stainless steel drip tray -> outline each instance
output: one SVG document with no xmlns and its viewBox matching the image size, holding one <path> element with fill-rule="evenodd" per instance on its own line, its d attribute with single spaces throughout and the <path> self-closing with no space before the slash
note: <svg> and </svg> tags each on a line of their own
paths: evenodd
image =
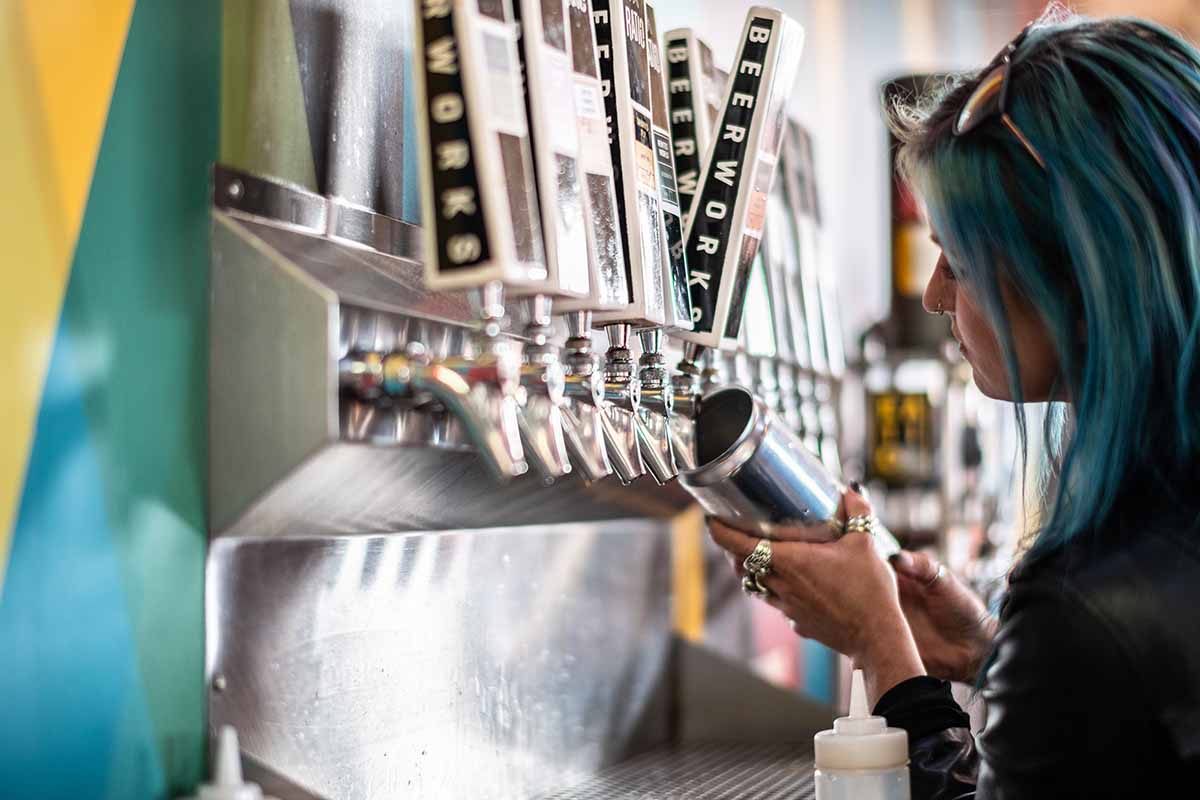
<svg viewBox="0 0 1200 800">
<path fill-rule="evenodd" d="M 812 745 L 779 744 L 773 745 L 713 743 L 697 743 L 662 748 L 628 760 L 570 789 L 543 796 L 540 800 L 807 800 L 814 797 Z"/>
</svg>

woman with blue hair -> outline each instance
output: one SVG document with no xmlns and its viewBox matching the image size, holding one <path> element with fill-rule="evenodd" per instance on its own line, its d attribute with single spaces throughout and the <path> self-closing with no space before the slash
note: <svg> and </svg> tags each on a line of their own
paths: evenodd
<svg viewBox="0 0 1200 800">
<path fill-rule="evenodd" d="M 950 316 L 953 331 L 983 393 L 1013 402 L 1023 429 L 1022 403 L 1049 402 L 1055 410 L 1044 432 L 1049 455 L 1037 536 L 1012 572 L 998 620 L 961 584 L 924 555 L 901 552 L 887 569 L 863 533 L 849 533 L 836 543 L 772 542 L 769 572 L 759 579 L 767 600 L 793 619 L 796 630 L 846 653 L 864 672 L 876 712 L 908 732 L 914 798 L 1155 797 L 1196 795 L 1200 781 L 1200 52 L 1162 27 L 1134 19 L 1097 20 L 1043 20 L 1027 28 L 983 70 L 951 87 L 931 105 L 891 109 L 904 175 L 923 199 L 941 256 L 924 295 L 927 311 Z M 946 679 L 977 681 L 987 705 L 988 722 L 976 741 Z M 756 539 L 714 522 L 713 537 L 740 560 L 756 549 Z M 846 514 L 870 521 L 870 507 L 859 494 L 846 494 Z"/>
</svg>

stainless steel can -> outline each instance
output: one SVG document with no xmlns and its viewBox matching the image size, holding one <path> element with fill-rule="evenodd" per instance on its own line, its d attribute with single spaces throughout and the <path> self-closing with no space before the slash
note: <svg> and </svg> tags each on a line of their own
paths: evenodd
<svg viewBox="0 0 1200 800">
<path fill-rule="evenodd" d="M 680 473 L 680 482 L 709 514 L 736 528 L 755 532 L 767 538 L 830 541 L 840 536 L 835 520 L 845 487 L 763 401 L 741 386 L 724 386 L 703 397 L 695 422 L 697 468 Z M 877 550 L 886 558 L 900 549 L 893 536 L 878 522 L 873 531 Z"/>
</svg>

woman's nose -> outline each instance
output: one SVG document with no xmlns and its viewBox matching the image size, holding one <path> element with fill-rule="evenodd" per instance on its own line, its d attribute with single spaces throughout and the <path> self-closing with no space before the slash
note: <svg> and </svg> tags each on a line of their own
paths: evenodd
<svg viewBox="0 0 1200 800">
<path fill-rule="evenodd" d="M 947 296 L 952 294 L 949 290 L 948 282 L 944 276 L 943 271 L 945 265 L 942 262 L 946 256 L 942 255 L 932 273 L 923 294 L 922 301 L 923 307 L 926 312 L 932 314 L 939 314 L 952 311 L 951 301 Z"/>
</svg>

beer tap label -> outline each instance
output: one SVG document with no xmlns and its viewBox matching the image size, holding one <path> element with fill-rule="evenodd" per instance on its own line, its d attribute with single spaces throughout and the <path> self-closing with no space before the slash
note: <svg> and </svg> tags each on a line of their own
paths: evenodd
<svg viewBox="0 0 1200 800">
<path fill-rule="evenodd" d="M 685 221 L 690 213 L 691 205 L 696 190 L 701 163 L 701 155 L 698 151 L 696 111 L 693 104 L 693 86 L 691 74 L 691 58 L 689 52 L 689 39 L 685 32 L 673 31 L 665 41 L 668 68 L 671 128 L 674 150 L 673 154 L 682 211 Z"/>
<path fill-rule="evenodd" d="M 451 2 L 419 1 L 421 45 L 418 50 L 423 56 L 422 72 L 425 90 L 424 117 L 428 135 L 428 150 L 433 156 L 426 195 L 435 200 L 436 213 L 426 215 L 426 228 L 435 231 L 435 247 L 432 253 L 427 249 L 426 259 L 436 262 L 440 270 L 464 270 L 486 262 L 492 257 L 479 198 L 480 191 L 466 97 L 464 91 Z"/>
<path fill-rule="evenodd" d="M 650 3 L 646 2 L 647 45 L 651 92 L 653 135 L 664 239 L 666 306 L 666 323 L 669 328 L 692 329 L 691 307 L 688 295 L 688 270 L 684 243 L 680 201 L 676 181 L 672 140 L 668 118 L 669 110 L 666 97 L 665 78 L 654 10 Z"/>
<path fill-rule="evenodd" d="M 757 8 L 749 13 L 741 45 L 712 145 L 708 150 L 686 236 L 694 331 L 680 333 L 682 339 L 710 347 L 720 347 L 724 341 L 737 339 L 751 269 L 759 247 L 766 213 L 766 201 L 774 177 L 786 105 L 798 62 L 802 31 L 796 23 L 780 13 Z"/>
<path fill-rule="evenodd" d="M 626 280 L 632 293 L 633 277 L 630 263 L 628 233 L 625 225 L 626 209 L 621 141 L 616 130 L 616 98 L 613 84 L 615 75 L 613 60 L 613 28 L 608 0 L 593 0 L 593 21 L 605 116 L 606 130 L 617 200 L 617 213 L 622 251 L 626 254 L 625 264 Z"/>
<path fill-rule="evenodd" d="M 563 0 L 515 0 L 513 8 L 518 24 L 521 63 L 525 76 L 524 104 L 528 115 L 549 276 L 546 293 L 561 297 L 588 297 L 590 293 L 588 246 L 584 208 L 583 178 L 579 164 L 580 137 L 574 111 L 574 79 L 571 58 L 568 52 L 566 11 Z"/>
<path fill-rule="evenodd" d="M 597 310 L 592 317 L 597 324 L 625 322 L 644 327 L 660 327 L 665 323 L 664 282 L 666 250 L 654 147 L 647 28 L 642 0 L 593 0 L 593 18 L 611 158 L 617 193 L 617 208 L 631 302 L 622 309 Z"/>
<path fill-rule="evenodd" d="M 424 185 L 423 206 L 427 285 L 434 290 L 476 287 L 495 280 L 534 292 L 546 289 L 547 271 L 514 27 L 508 5 L 501 0 L 413 0 L 420 22 L 416 27 L 420 68 L 415 71 L 421 167 Z"/>
<path fill-rule="evenodd" d="M 586 301 L 559 303 L 560 310 L 583 308 L 589 310 L 628 306 L 633 300 L 627 277 L 612 160 L 609 147 L 608 125 L 597 57 L 591 0 L 566 0 L 570 48 L 574 78 L 574 100 L 579 139 L 580 163 L 585 179 L 585 217 L 588 239 L 588 261 L 591 268 L 591 291 Z"/>
<path fill-rule="evenodd" d="M 712 129 L 720 109 L 724 84 L 714 65 L 711 49 L 689 29 L 678 29 L 665 34 L 667 91 L 675 170 L 680 198 L 679 202 L 685 227 L 689 219 L 705 156 L 712 137 Z"/>
</svg>

